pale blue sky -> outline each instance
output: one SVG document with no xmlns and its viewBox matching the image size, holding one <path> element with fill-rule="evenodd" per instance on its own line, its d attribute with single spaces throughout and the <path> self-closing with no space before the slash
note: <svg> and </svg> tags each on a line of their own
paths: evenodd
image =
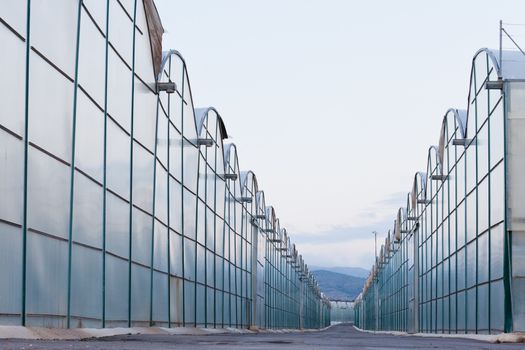
<svg viewBox="0 0 525 350">
<path fill-rule="evenodd" d="M 165 28 L 164 49 L 174 48 L 180 51 L 187 61 L 194 102 L 197 107 L 215 106 L 223 116 L 229 133 L 238 147 L 240 168 L 255 171 L 268 203 L 274 205 L 282 225 L 287 229 L 308 263 L 315 265 L 370 267 L 373 261 L 373 230 L 380 232 L 380 242 L 391 226 L 398 207 L 404 205 L 415 172 L 425 168 L 428 145 L 437 144 L 442 117 L 449 107 L 466 108 L 471 58 L 480 47 L 498 47 L 498 21 L 525 23 L 525 1 L 461 1 L 383 0 L 367 1 L 333 0 L 191 0 L 155 0 Z M 525 34 L 525 27 L 512 27 L 518 31 Z"/>
</svg>

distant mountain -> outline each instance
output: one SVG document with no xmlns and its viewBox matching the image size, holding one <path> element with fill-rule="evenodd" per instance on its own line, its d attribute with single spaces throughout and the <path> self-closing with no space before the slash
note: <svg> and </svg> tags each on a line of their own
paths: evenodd
<svg viewBox="0 0 525 350">
<path fill-rule="evenodd" d="M 364 269 L 359 267 L 331 267 L 311 266 L 309 265 L 308 267 L 310 271 L 315 271 L 322 270 L 327 271 L 334 272 L 350 276 L 360 277 L 363 278 L 367 278 L 369 274 L 369 270 Z"/>
<path fill-rule="evenodd" d="M 341 273 L 323 270 L 312 271 L 318 283 L 322 292 L 331 300 L 354 300 L 361 291 L 365 282 L 365 278 L 346 275 Z"/>
</svg>

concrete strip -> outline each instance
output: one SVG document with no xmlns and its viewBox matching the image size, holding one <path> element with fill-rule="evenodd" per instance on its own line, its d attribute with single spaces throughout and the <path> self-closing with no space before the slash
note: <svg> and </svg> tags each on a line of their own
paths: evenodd
<svg viewBox="0 0 525 350">
<path fill-rule="evenodd" d="M 433 338 L 458 338 L 476 340 L 488 342 L 493 343 L 520 343 L 525 342 L 525 333 L 503 333 L 490 335 L 486 334 L 451 334 L 429 333 L 410 333 L 398 331 L 381 331 L 365 330 L 354 326 L 354 329 L 361 332 L 375 334 L 382 334 L 400 336 L 432 337 Z"/>
<path fill-rule="evenodd" d="M 222 328 L 176 327 L 171 328 L 157 327 L 108 328 L 103 329 L 91 328 L 83 328 L 67 329 L 36 327 L 10 326 L 0 326 L 0 339 L 66 340 L 77 340 L 125 335 L 200 335 L 223 334 L 245 334 L 268 333 L 274 334 L 297 333 L 313 332 L 325 330 L 329 328 L 300 330 L 296 329 L 283 329 L 279 330 L 273 329 L 259 329 L 255 330 L 234 328 L 230 327 Z"/>
</svg>

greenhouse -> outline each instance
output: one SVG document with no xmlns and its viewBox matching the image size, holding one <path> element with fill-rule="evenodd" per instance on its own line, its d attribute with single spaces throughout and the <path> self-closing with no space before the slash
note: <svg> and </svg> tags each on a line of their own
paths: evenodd
<svg viewBox="0 0 525 350">
<path fill-rule="evenodd" d="M 322 295 L 317 284 L 271 206 L 266 205 L 265 196 L 253 171 L 240 171 L 236 146 L 229 141 L 223 118 L 214 108 L 194 109 L 186 62 L 177 51 L 162 52 L 162 25 L 153 0 L 61 1 L 50 2 L 9 0 L 0 7 L 0 41 L 3 46 L 0 61 L 0 179 L 0 325 L 75 327 L 187 326 L 194 327 L 320 328 L 330 324 L 330 303 Z"/>
<path fill-rule="evenodd" d="M 331 324 L 346 323 L 350 323 L 354 321 L 354 302 L 345 300 L 330 300 L 331 308 L 330 315 Z"/>
<path fill-rule="evenodd" d="M 451 108 L 444 115 L 437 146 L 429 146 L 426 169 L 415 174 L 411 190 L 399 211 L 361 294 L 356 301 L 355 316 L 358 327 L 366 329 L 440 333 L 492 333 L 525 331 L 525 209 L 525 150 L 523 136 L 525 129 L 525 56 L 521 52 L 481 49 L 475 55 L 472 62 L 468 99 L 466 110 Z"/>
</svg>

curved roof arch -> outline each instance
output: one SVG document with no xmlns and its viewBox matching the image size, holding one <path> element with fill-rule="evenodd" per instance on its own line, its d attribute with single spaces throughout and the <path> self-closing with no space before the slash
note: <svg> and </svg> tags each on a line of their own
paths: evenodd
<svg viewBox="0 0 525 350">
<path fill-rule="evenodd" d="M 409 192 L 407 193 L 406 202 L 406 208 L 405 206 L 407 215 L 407 217 L 410 212 L 411 208 L 411 192 Z"/>
<path fill-rule="evenodd" d="M 237 149 L 236 145 L 232 142 L 228 142 L 230 143 L 225 143 L 224 150 L 224 155 L 225 169 L 227 165 L 228 166 L 232 166 L 234 172 L 240 176 L 239 164 L 238 160 Z M 232 158 L 232 153 L 233 155 L 233 159 Z"/>
<path fill-rule="evenodd" d="M 257 215 L 260 215 L 266 217 L 266 211 L 265 196 L 264 191 L 260 190 L 256 193 L 256 199 Z"/>
<path fill-rule="evenodd" d="M 402 237 L 402 226 L 405 221 L 407 217 L 407 209 L 404 207 L 400 207 L 397 212 L 397 216 L 395 221 L 394 222 L 394 237 L 396 241 L 400 241 Z"/>
<path fill-rule="evenodd" d="M 455 136 L 458 138 L 466 138 L 466 132 L 467 112 L 468 111 L 454 108 L 449 108 L 443 116 L 439 142 L 439 146 L 441 149 L 441 144 L 444 144 L 449 141 L 445 137 L 451 135 L 445 135 L 445 130 L 448 134 L 451 132 L 450 128 L 453 121 L 454 128 L 458 130 L 460 134 Z"/>
<path fill-rule="evenodd" d="M 286 228 L 282 228 L 281 231 L 281 236 L 283 243 L 284 249 L 285 247 L 288 252 L 289 250 L 290 245 L 289 243 L 289 239 Z"/>
<path fill-rule="evenodd" d="M 298 257 L 298 253 L 295 243 L 292 243 L 290 248 L 291 250 L 291 255 L 292 255 L 294 260 L 297 261 Z"/>
<path fill-rule="evenodd" d="M 267 206 L 266 209 L 266 219 L 269 225 L 269 227 L 271 230 L 275 230 L 276 226 L 276 219 L 275 208 L 274 210 L 273 206 Z"/>
<path fill-rule="evenodd" d="M 234 181 L 230 188 L 235 187 L 239 194 L 241 193 L 241 184 L 240 177 L 241 177 L 238 158 L 237 148 L 235 144 L 230 142 L 225 144 L 224 153 L 224 174 L 228 174 L 231 173 L 230 167 L 233 171 L 233 174 L 237 175 L 237 181 Z"/>
<path fill-rule="evenodd" d="M 280 222 L 279 218 L 276 217 L 275 222 L 274 232 L 273 233 L 276 238 L 279 237 L 280 239 L 281 231 Z"/>
<path fill-rule="evenodd" d="M 469 125 L 471 102 L 477 94 L 479 89 L 485 84 L 485 80 L 481 82 L 476 81 L 476 62 L 482 57 L 486 58 L 487 62 L 493 68 L 485 67 L 482 68 L 489 71 L 483 73 L 489 76 L 494 69 L 498 80 L 506 80 L 525 79 L 525 56 L 519 51 L 502 50 L 500 54 L 499 50 L 494 50 L 486 48 L 482 48 L 476 52 L 472 59 L 469 83 L 469 90 L 467 102 L 467 117 L 465 130 L 467 136 L 469 133 Z"/>
<path fill-rule="evenodd" d="M 428 148 L 426 173 L 427 177 L 426 186 L 426 198 L 432 198 L 438 187 L 430 181 L 433 179 L 433 175 L 437 175 L 439 176 L 443 175 L 443 169 L 441 161 L 439 155 L 439 151 L 437 146 L 432 145 Z"/>
<path fill-rule="evenodd" d="M 426 191 L 427 183 L 427 174 L 424 172 L 419 171 L 415 173 L 414 178 L 411 194 L 411 201 L 412 209 L 413 209 L 417 208 L 417 204 L 419 193 L 422 193 L 423 197 L 422 200 L 426 200 L 427 195 Z M 419 183 L 418 181 L 419 178 Z"/>
<path fill-rule="evenodd" d="M 255 196 L 258 191 L 258 185 L 257 178 L 254 172 L 250 170 L 248 171 L 241 171 L 240 173 L 240 177 L 241 191 L 243 195 L 247 195 L 247 190 L 248 188 L 252 189 L 252 192 L 254 196 Z"/>
<path fill-rule="evenodd" d="M 167 66 L 169 61 L 170 56 L 175 56 L 180 59 L 184 66 L 186 65 L 186 64 L 185 60 L 181 54 L 178 50 L 170 49 L 170 50 L 162 52 L 162 58 L 158 76 L 157 77 L 157 81 L 161 81 L 163 76 L 163 73 Z"/>
<path fill-rule="evenodd" d="M 451 134 L 452 136 L 453 134 L 455 139 L 466 139 L 466 127 L 467 111 L 453 108 L 449 108 L 443 117 L 441 129 L 438 146 L 438 157 L 441 164 L 442 174 L 445 170 L 445 166 L 448 166 L 448 160 L 445 159 L 445 149 L 450 141 Z"/>
<path fill-rule="evenodd" d="M 432 145 L 433 146 L 429 146 L 427 153 L 427 176 L 431 176 L 431 171 L 436 167 L 438 168 L 439 174 L 442 174 L 442 167 L 441 160 L 439 156 L 439 153 L 438 146 Z"/>
<path fill-rule="evenodd" d="M 178 50 L 171 50 L 163 52 L 161 64 L 158 76 L 157 77 L 157 82 L 162 81 L 166 67 L 170 60 L 173 56 L 177 58 L 181 61 L 183 68 L 183 73 L 182 80 L 183 84 L 187 84 L 187 89 L 189 94 L 189 98 L 191 102 L 191 109 L 193 116 L 193 130 L 197 135 L 197 123 L 195 113 L 195 108 L 193 104 L 193 99 L 190 80 L 189 75 L 187 69 L 187 65 L 185 60 Z"/>
<path fill-rule="evenodd" d="M 385 250 L 385 258 L 389 258 L 389 254 L 392 249 L 392 244 L 391 246 L 392 240 L 391 242 L 392 231 L 389 229 L 385 238 L 385 244 L 384 242 Z"/>
<path fill-rule="evenodd" d="M 501 50 L 501 63 L 500 60 L 500 55 L 499 50 L 486 48 L 482 48 L 477 51 L 473 57 L 473 61 L 477 59 L 480 54 L 485 53 L 495 68 L 499 79 L 507 80 L 518 79 L 525 79 L 525 56 L 519 50 Z"/>
<path fill-rule="evenodd" d="M 211 114 L 215 114 L 217 120 L 217 124 L 219 128 L 220 138 L 223 140 L 228 138 L 227 131 L 223 119 L 220 114 L 215 108 L 210 106 L 211 107 L 199 108 L 195 108 L 195 115 L 197 127 L 197 134 L 199 137 L 203 137 L 203 130 L 206 122 L 209 117 L 211 112 Z"/>
<path fill-rule="evenodd" d="M 498 57 L 499 57 L 499 53 L 495 50 L 487 48 L 480 48 L 474 55 L 472 59 L 472 63 L 482 54 L 486 54 L 488 59 L 490 59 L 490 60 L 492 64 L 496 69 L 499 78 L 504 78 L 503 76 L 503 72 L 502 72 Z M 511 52 L 509 51 L 503 51 L 506 52 Z"/>
</svg>

